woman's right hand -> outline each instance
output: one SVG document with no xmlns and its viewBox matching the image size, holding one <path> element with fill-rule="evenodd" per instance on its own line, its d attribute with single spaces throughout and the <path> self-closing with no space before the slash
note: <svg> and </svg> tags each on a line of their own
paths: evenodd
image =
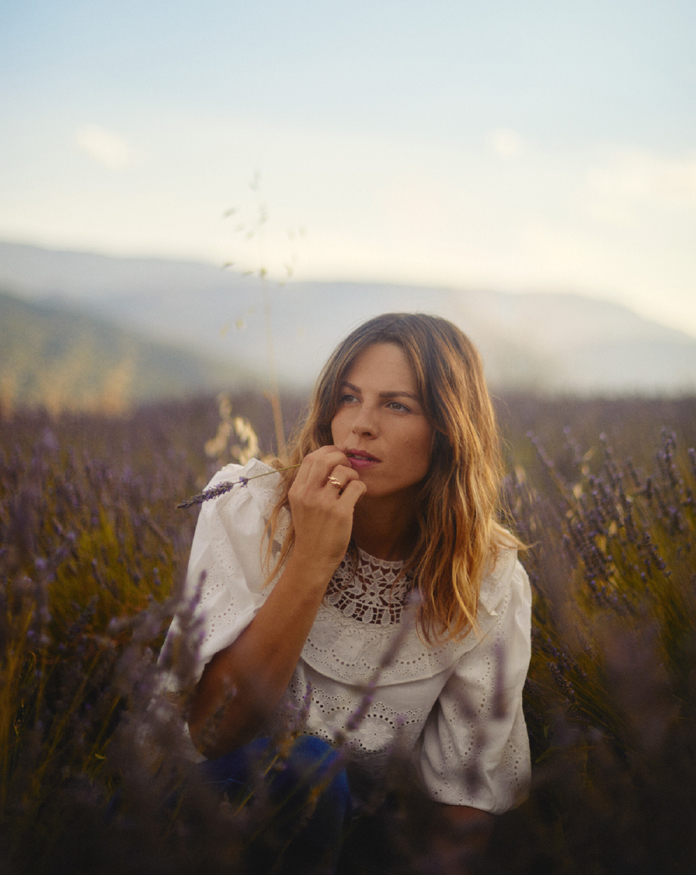
<svg viewBox="0 0 696 875">
<path fill-rule="evenodd" d="M 306 456 L 288 493 L 295 532 L 293 551 L 278 580 L 253 620 L 232 644 L 218 652 L 205 667 L 191 703 L 188 723 L 192 738 L 207 757 L 219 756 L 250 740 L 266 725 L 266 721 L 287 688 L 315 618 L 331 576 L 345 554 L 352 532 L 354 506 L 367 489 L 342 452 L 328 445 Z M 214 737 L 206 738 L 207 729 L 215 721 Z M 339 485 L 330 482 L 329 477 L 335 478 Z"/>
<path fill-rule="evenodd" d="M 367 489 L 360 480 L 358 472 L 351 467 L 345 454 L 333 446 L 325 446 L 305 456 L 288 495 L 295 533 L 293 559 L 325 571 L 331 575 L 346 553 L 352 532 L 354 507 Z M 341 487 L 329 479 L 337 480 Z"/>
</svg>

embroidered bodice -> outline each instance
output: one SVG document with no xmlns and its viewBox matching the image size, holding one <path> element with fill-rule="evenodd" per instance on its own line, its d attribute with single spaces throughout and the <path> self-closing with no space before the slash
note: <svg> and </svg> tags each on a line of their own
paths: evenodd
<svg viewBox="0 0 696 875">
<path fill-rule="evenodd" d="M 405 562 L 382 560 L 369 555 L 359 548 L 349 551 L 339 565 L 330 581 L 325 597 L 326 604 L 341 611 L 344 616 L 369 625 L 386 626 L 400 622 L 403 608 L 412 586 L 412 579 L 401 572 Z"/>
</svg>

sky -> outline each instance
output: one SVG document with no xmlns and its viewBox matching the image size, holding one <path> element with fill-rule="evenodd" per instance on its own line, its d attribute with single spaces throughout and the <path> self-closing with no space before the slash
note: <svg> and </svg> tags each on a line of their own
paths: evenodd
<svg viewBox="0 0 696 875">
<path fill-rule="evenodd" d="M 119 255 L 146 255 L 204 260 L 242 270 L 264 269 L 277 279 L 346 279 L 509 291 L 574 292 L 617 301 L 653 319 L 696 335 L 696 8 L 692 0 L 467 0 L 199 0 L 196 4 L 174 0 L 2 0 L 0 15 L 0 239 Z"/>
</svg>

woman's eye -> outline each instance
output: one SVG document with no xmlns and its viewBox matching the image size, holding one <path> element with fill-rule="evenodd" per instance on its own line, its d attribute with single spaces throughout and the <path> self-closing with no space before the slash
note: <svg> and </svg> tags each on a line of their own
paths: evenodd
<svg viewBox="0 0 696 875">
<path fill-rule="evenodd" d="M 357 400 L 355 396 L 350 394 L 345 394 L 341 396 L 340 401 L 341 404 L 349 404 L 354 402 Z"/>
<path fill-rule="evenodd" d="M 406 406 L 400 403 L 395 401 L 390 401 L 388 407 L 398 412 L 407 412 L 410 410 Z"/>
</svg>

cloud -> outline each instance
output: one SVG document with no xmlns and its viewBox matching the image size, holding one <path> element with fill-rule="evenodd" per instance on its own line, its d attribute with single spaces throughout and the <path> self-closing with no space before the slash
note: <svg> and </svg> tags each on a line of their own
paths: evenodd
<svg viewBox="0 0 696 875">
<path fill-rule="evenodd" d="M 85 125 L 78 129 L 75 136 L 75 142 L 79 147 L 98 163 L 110 169 L 119 169 L 133 160 L 134 154 L 128 144 L 119 136 L 100 127 L 92 125 Z"/>
<path fill-rule="evenodd" d="M 504 158 L 510 158 L 515 156 L 522 150 L 524 143 L 523 139 L 515 130 L 504 128 L 501 128 L 490 131 L 487 137 L 487 142 L 495 153 Z"/>
<path fill-rule="evenodd" d="M 623 147 L 604 152 L 602 159 L 594 160 L 585 170 L 574 202 L 591 221 L 626 229 L 646 228 L 657 221 L 662 233 L 666 232 L 669 221 L 681 223 L 692 222 L 696 216 L 696 153 L 666 156 L 631 147 Z"/>
<path fill-rule="evenodd" d="M 653 206 L 665 206 L 683 204 L 696 206 L 696 154 L 681 158 L 663 157 L 640 150 L 623 149 L 617 152 L 606 162 L 589 168 L 586 175 L 586 187 L 589 194 L 624 207 Z"/>
</svg>

